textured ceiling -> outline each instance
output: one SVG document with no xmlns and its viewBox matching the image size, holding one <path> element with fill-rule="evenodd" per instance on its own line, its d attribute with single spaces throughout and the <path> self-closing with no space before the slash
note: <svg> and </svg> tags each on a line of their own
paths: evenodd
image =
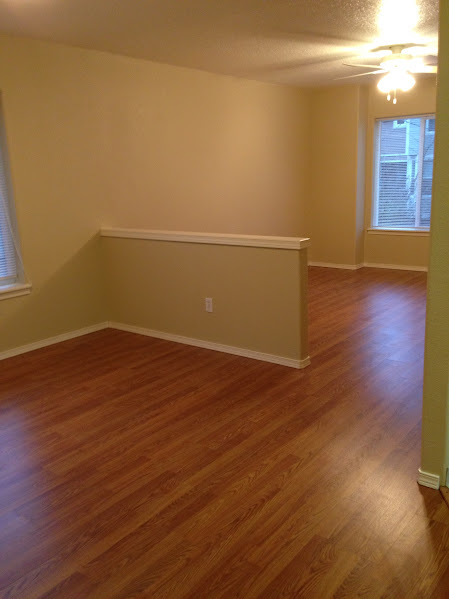
<svg viewBox="0 0 449 599">
<path fill-rule="evenodd" d="M 0 32 L 26 36 L 148 59 L 155 61 L 254 79 L 297 85 L 313 85 L 328 84 L 338 77 L 361 72 L 342 65 L 342 61 L 362 54 L 366 57 L 368 49 L 380 44 L 411 41 L 436 42 L 438 20 L 438 0 L 417 0 L 420 21 L 414 31 L 407 34 L 400 31 L 401 18 L 396 21 L 395 34 L 379 31 L 378 20 L 381 0 L 0 0 Z M 400 4 L 411 0 L 390 0 Z"/>
</svg>

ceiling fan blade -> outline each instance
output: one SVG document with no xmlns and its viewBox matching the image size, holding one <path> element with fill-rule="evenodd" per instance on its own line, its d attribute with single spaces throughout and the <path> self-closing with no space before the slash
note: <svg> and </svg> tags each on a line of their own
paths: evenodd
<svg viewBox="0 0 449 599">
<path fill-rule="evenodd" d="M 423 57 L 427 55 L 436 57 L 438 54 L 438 46 L 434 44 L 429 44 L 416 46 L 405 49 L 405 53 L 409 54 L 413 56 Z"/>
<path fill-rule="evenodd" d="M 377 53 L 377 52 L 388 51 L 392 52 L 391 51 L 393 47 L 400 48 L 408 51 L 409 49 L 416 48 L 423 48 L 428 44 L 424 43 L 418 43 L 410 42 L 412 43 L 391 44 L 383 45 L 372 49 L 372 52 Z"/>
<path fill-rule="evenodd" d="M 411 72 L 416 74 L 425 73 L 437 73 L 438 67 L 435 65 L 421 65 L 415 69 L 411 69 Z"/>
<path fill-rule="evenodd" d="M 346 79 L 353 78 L 370 75 L 375 74 L 385 73 L 387 71 L 383 70 L 374 70 L 376 71 L 372 71 L 358 74 L 341 77 L 336 78 L 333 80 L 341 80 Z"/>
<path fill-rule="evenodd" d="M 376 65 L 360 64 L 343 63 L 343 65 L 353 67 L 370 68 L 372 69 L 385 70 L 381 67 Z"/>
</svg>

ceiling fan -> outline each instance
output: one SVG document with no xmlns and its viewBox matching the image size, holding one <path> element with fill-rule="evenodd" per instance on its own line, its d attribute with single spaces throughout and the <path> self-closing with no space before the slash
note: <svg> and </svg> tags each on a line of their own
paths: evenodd
<svg viewBox="0 0 449 599">
<path fill-rule="evenodd" d="M 370 51 L 381 55 L 375 58 L 379 61 L 378 65 L 370 64 L 342 63 L 347 66 L 374 69 L 367 72 L 338 78 L 339 79 L 346 79 L 377 74 L 386 73 L 379 81 L 377 86 L 380 91 L 387 94 L 388 102 L 393 96 L 393 103 L 397 104 L 397 90 L 408 91 L 416 84 L 413 74 L 424 73 L 437 73 L 437 51 L 433 48 L 429 48 L 426 44 L 408 43 L 406 44 L 396 44 L 377 47 Z"/>
</svg>

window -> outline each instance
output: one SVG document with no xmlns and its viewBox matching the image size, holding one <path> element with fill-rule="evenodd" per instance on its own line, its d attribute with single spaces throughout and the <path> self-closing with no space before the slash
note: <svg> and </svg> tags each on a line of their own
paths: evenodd
<svg viewBox="0 0 449 599">
<path fill-rule="evenodd" d="M 3 299 L 13 292 L 17 296 L 17 287 L 23 291 L 31 286 L 23 283 L 24 276 L 23 274 L 22 261 L 16 232 L 15 217 L 10 190 L 9 173 L 3 122 L 0 117 L 0 293 Z"/>
<path fill-rule="evenodd" d="M 16 258 L 13 240 L 10 226 L 9 207 L 7 201 L 7 191 L 4 173 L 3 156 L 0 156 L 0 171 L 0 286 L 15 283 L 17 279 Z"/>
<path fill-rule="evenodd" d="M 403 229 L 426 230 L 430 228 L 430 216 L 432 189 L 435 119 L 433 115 L 418 117 L 406 117 L 399 119 L 383 119 L 377 121 L 375 139 L 375 160 L 372 226 L 376 228 L 389 229 Z"/>
<path fill-rule="evenodd" d="M 430 132 L 430 131 L 435 132 L 435 119 L 427 119 L 426 122 L 426 130 Z"/>
</svg>

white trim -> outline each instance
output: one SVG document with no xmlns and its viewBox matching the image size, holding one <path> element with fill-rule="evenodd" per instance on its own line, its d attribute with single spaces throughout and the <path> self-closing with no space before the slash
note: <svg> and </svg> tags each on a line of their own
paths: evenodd
<svg viewBox="0 0 449 599">
<path fill-rule="evenodd" d="M 137 326 L 114 322 L 108 322 L 110 328 L 147 336 L 170 341 L 183 344 L 221 352 L 282 365 L 298 369 L 304 368 L 310 364 L 310 357 L 300 360 L 260 352 L 238 347 L 225 345 L 219 343 L 197 339 L 145 328 Z"/>
<path fill-rule="evenodd" d="M 0 360 L 2 360 L 45 347 L 65 341 L 88 334 L 108 328 L 108 323 L 106 322 L 101 323 L 65 333 L 38 341 L 22 346 L 1 352 L 0 353 Z"/>
<path fill-rule="evenodd" d="M 308 265 L 311 266 L 315 266 L 319 267 L 330 268 L 350 270 L 357 270 L 363 267 L 365 265 L 361 264 L 352 265 L 350 264 L 343 264 L 333 263 L 321 262 L 309 261 Z"/>
<path fill-rule="evenodd" d="M 373 138 L 374 143 L 372 173 L 371 198 L 370 209 L 371 213 L 370 214 L 371 218 L 370 221 L 373 226 L 378 226 L 378 213 L 379 187 L 377 174 L 379 170 L 380 158 L 380 126 L 379 121 L 374 121 Z"/>
<path fill-rule="evenodd" d="M 414 194 L 416 200 L 415 213 L 415 228 L 419 227 L 421 219 L 422 191 L 423 171 L 425 152 L 425 135 L 426 121 L 421 118 L 420 121 L 420 135 L 418 159 L 418 170 L 415 178 L 416 184 L 416 188 Z M 432 170 L 433 168 L 433 157 L 432 159 Z"/>
<path fill-rule="evenodd" d="M 410 236 L 425 237 L 430 235 L 430 230 L 406 229 L 393 229 L 371 228 L 367 228 L 367 234 L 372 235 L 387 235 L 406 236 Z"/>
<path fill-rule="evenodd" d="M 363 265 L 364 267 L 373 268 L 387 269 L 398 270 L 414 271 L 427 272 L 429 267 L 423 266 L 403 265 L 374 263 L 364 263 Z"/>
<path fill-rule="evenodd" d="M 420 485 L 423 486 L 438 490 L 440 487 L 440 479 L 439 475 L 438 475 L 423 471 L 420 467 L 418 473 L 418 478 L 417 480 Z"/>
<path fill-rule="evenodd" d="M 310 239 L 297 237 L 284 237 L 249 235 L 244 235 L 213 233 L 206 233 L 175 231 L 151 230 L 130 229 L 118 228 L 101 228 L 100 233 L 101 237 L 108 237 L 149 240 L 179 242 L 219 245 L 228 245 L 266 248 L 299 250 L 310 246 Z"/>
<path fill-rule="evenodd" d="M 0 286 L 0 300 L 10 299 L 11 298 L 31 294 L 31 284 L 13 284 L 11 285 Z"/>
<path fill-rule="evenodd" d="M 109 328 L 125 331 L 193 346 L 268 362 L 298 369 L 304 368 L 310 364 L 310 357 L 300 360 L 255 351 L 243 348 L 235 347 L 178 335 L 115 322 L 105 322 L 66 333 L 1 352 L 0 353 L 0 361 L 9 358 L 65 341 L 95 332 Z"/>
<path fill-rule="evenodd" d="M 346 264 L 330 263 L 310 261 L 307 265 L 312 266 L 327 268 L 343 269 L 348 270 L 357 270 L 364 267 L 371 268 L 376 268 L 398 270 L 418 271 L 423 272 L 427 272 L 429 268 L 425 266 L 403 265 L 390 264 L 374 263 L 365 263 L 354 265 Z"/>
<path fill-rule="evenodd" d="M 403 115 L 402 113 L 398 112 L 399 113 L 395 116 L 388 115 L 384 117 L 380 116 L 380 117 L 375 116 L 375 121 L 381 121 L 404 120 L 420 118 L 431 118 L 435 119 L 436 113 L 420 113 L 408 115 Z M 401 107 L 397 104 L 395 109 L 400 110 Z"/>
</svg>

